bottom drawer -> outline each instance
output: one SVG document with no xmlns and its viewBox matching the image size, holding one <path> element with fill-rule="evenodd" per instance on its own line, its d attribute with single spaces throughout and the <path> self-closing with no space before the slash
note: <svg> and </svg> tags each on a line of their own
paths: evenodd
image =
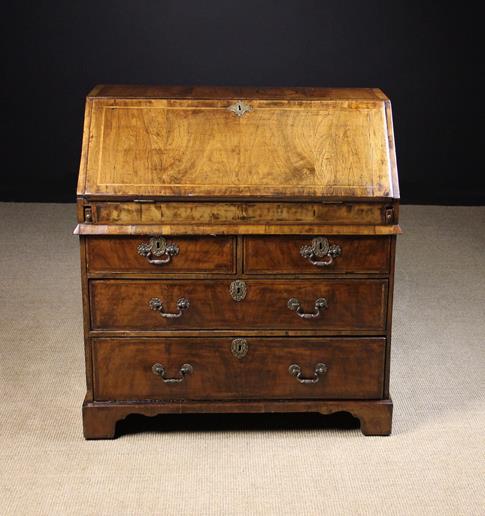
<svg viewBox="0 0 485 516">
<path fill-rule="evenodd" d="M 93 338 L 94 386 L 95 400 L 152 400 L 255 399 L 377 399 L 382 397 L 386 338 L 221 338 L 176 338 Z"/>
</svg>

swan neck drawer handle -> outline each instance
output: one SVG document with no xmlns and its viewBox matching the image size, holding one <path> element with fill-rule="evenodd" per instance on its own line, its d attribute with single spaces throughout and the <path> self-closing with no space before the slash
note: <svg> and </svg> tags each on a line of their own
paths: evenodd
<svg viewBox="0 0 485 516">
<path fill-rule="evenodd" d="M 312 319 L 316 318 L 320 316 L 323 310 L 327 309 L 328 305 L 326 298 L 319 298 L 315 300 L 313 313 L 305 313 L 302 308 L 299 300 L 295 298 L 290 298 L 287 305 L 290 310 L 295 311 L 298 316 L 304 319 Z"/>
<path fill-rule="evenodd" d="M 182 316 L 184 311 L 189 309 L 190 303 L 188 299 L 182 298 L 178 299 L 176 306 L 177 306 L 178 311 L 174 313 L 166 312 L 164 310 L 163 304 L 159 298 L 153 298 L 148 302 L 150 309 L 160 312 L 159 313 L 162 317 L 171 319 L 178 318 Z"/>
<path fill-rule="evenodd" d="M 148 243 L 142 243 L 136 248 L 139 255 L 146 257 L 147 261 L 151 264 L 159 266 L 169 263 L 173 256 L 179 255 L 179 247 L 173 242 L 168 243 L 164 237 L 151 237 Z"/>
<path fill-rule="evenodd" d="M 163 365 L 159 363 L 155 363 L 152 367 L 152 373 L 160 377 L 164 383 L 170 384 L 179 383 L 183 382 L 186 376 L 192 374 L 193 370 L 193 366 L 190 364 L 183 364 L 179 371 L 179 377 L 175 378 L 165 378 L 165 369 Z"/>
<path fill-rule="evenodd" d="M 318 363 L 315 365 L 313 378 L 305 378 L 302 376 L 301 367 L 297 364 L 293 364 L 289 366 L 289 374 L 295 377 L 300 383 L 305 384 L 313 384 L 318 383 L 320 377 L 326 374 L 328 370 L 328 366 L 323 363 Z"/>
<path fill-rule="evenodd" d="M 301 256 L 309 261 L 313 265 L 319 267 L 323 267 L 332 265 L 336 257 L 341 255 L 342 252 L 341 247 L 335 244 L 331 244 L 326 237 L 317 237 L 312 240 L 311 245 L 305 245 L 300 248 L 300 252 Z"/>
</svg>

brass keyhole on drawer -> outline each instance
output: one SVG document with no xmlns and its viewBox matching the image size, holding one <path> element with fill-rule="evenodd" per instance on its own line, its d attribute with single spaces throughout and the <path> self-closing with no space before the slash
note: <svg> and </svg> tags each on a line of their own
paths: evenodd
<svg viewBox="0 0 485 516">
<path fill-rule="evenodd" d="M 152 252 L 156 255 L 163 254 L 165 251 L 166 247 L 166 243 L 164 241 L 163 244 L 160 238 L 156 239 L 154 239 L 154 246 L 152 245 Z"/>
<path fill-rule="evenodd" d="M 315 239 L 314 242 L 315 254 L 318 256 L 322 256 L 326 254 L 328 252 L 329 248 L 328 240 L 320 238 L 321 239 Z"/>
<path fill-rule="evenodd" d="M 245 282 L 241 280 L 236 280 L 230 283 L 230 294 L 234 301 L 238 302 L 243 300 L 246 296 L 247 291 L 247 287 Z"/>
<path fill-rule="evenodd" d="M 138 254 L 145 257 L 150 264 L 161 266 L 170 263 L 173 257 L 178 255 L 180 251 L 178 245 L 172 242 L 167 242 L 166 239 L 160 236 L 161 237 L 151 237 L 148 243 L 144 242 L 138 245 L 137 250 Z"/>
<path fill-rule="evenodd" d="M 247 354 L 248 350 L 248 344 L 246 339 L 241 338 L 237 338 L 232 341 L 231 346 L 231 350 L 234 356 L 239 359 L 243 358 Z"/>
<path fill-rule="evenodd" d="M 313 265 L 320 267 L 324 267 L 332 265 L 334 263 L 334 259 L 342 254 L 342 250 L 340 246 L 335 244 L 331 244 L 326 237 L 317 237 L 312 240 L 311 245 L 303 245 L 300 249 L 301 256 L 309 261 Z M 315 258 L 321 258 L 319 260 Z"/>
</svg>

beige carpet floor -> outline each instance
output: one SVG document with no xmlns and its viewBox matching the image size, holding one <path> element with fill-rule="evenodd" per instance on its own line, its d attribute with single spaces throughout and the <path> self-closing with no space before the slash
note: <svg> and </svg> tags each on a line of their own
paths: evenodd
<svg viewBox="0 0 485 516">
<path fill-rule="evenodd" d="M 0 204 L 0 515 L 149 515 L 153 514 L 210 515 L 323 515 L 474 515 L 485 514 L 484 491 L 485 465 L 485 400 L 485 208 L 404 206 L 402 210 L 403 233 L 398 245 L 391 385 L 395 404 L 394 429 L 391 437 L 363 437 L 351 417 L 283 416 L 189 416 L 148 419 L 137 416 L 122 424 L 123 435 L 114 441 L 83 441 L 80 408 L 84 393 L 84 377 L 78 244 L 72 233 L 76 213 L 73 205 Z"/>
</svg>

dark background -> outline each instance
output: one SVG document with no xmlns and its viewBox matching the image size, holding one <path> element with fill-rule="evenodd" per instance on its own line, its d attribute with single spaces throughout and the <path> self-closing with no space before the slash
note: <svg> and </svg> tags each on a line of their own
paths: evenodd
<svg viewBox="0 0 485 516">
<path fill-rule="evenodd" d="M 392 99 L 402 202 L 422 203 L 485 204 L 484 160 L 479 158 L 484 146 L 479 122 L 484 121 L 479 76 L 484 72 L 478 42 L 480 16 L 464 3 L 389 1 L 314 1 L 310 0 L 210 1 L 100 0 L 92 1 L 11 2 L 2 8 L 5 49 L 3 60 L 2 105 L 3 144 L 0 201 L 74 201 L 81 142 L 84 96 L 96 83 L 193 84 L 292 86 L 359 86 L 380 87 Z"/>
</svg>

